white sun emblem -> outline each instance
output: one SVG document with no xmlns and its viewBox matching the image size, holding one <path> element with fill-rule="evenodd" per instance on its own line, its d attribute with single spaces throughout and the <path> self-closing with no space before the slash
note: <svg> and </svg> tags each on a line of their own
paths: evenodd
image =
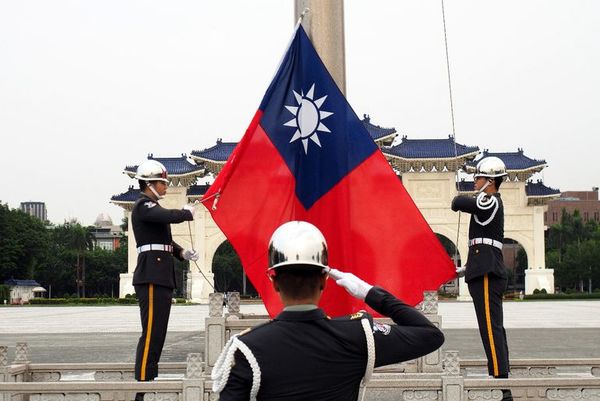
<svg viewBox="0 0 600 401">
<path fill-rule="evenodd" d="M 291 143 L 301 138 L 306 155 L 308 152 L 308 139 L 310 139 L 321 148 L 318 132 L 324 132 L 329 133 L 331 132 L 321 121 L 334 113 L 326 111 L 320 109 L 327 97 L 326 95 L 314 101 L 314 90 L 315 86 L 314 83 L 305 96 L 302 91 L 299 95 L 296 91 L 293 91 L 298 106 L 285 106 L 287 110 L 291 112 L 295 117 L 283 125 L 297 128 L 289 143 Z"/>
</svg>

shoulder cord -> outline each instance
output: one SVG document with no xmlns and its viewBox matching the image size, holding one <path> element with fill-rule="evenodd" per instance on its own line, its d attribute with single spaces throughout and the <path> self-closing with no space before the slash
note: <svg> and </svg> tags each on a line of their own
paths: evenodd
<svg viewBox="0 0 600 401">
<path fill-rule="evenodd" d="M 261 381 L 261 371 L 257 360 L 248 346 L 238 339 L 238 335 L 234 335 L 226 344 L 216 362 L 211 375 L 213 381 L 213 392 L 219 393 L 223 390 L 227 383 L 230 375 L 231 369 L 234 364 L 234 354 L 238 349 L 242 352 L 249 364 L 252 370 L 252 385 L 250 393 L 250 401 L 256 400 L 257 394 L 259 390 Z"/>
<path fill-rule="evenodd" d="M 252 387 L 250 393 L 250 400 L 255 400 L 260 387 L 261 375 L 260 368 L 256 359 L 250 349 L 243 342 L 238 339 L 238 335 L 234 335 L 226 344 L 216 362 L 211 375 L 213 381 L 213 392 L 218 393 L 222 391 L 227 383 L 233 364 L 234 354 L 238 349 L 243 353 L 250 365 L 253 373 Z M 361 382 L 362 392 L 362 401 L 366 392 L 366 385 L 370 380 L 373 373 L 375 362 L 375 348 L 373 332 L 369 320 L 365 318 L 360 320 L 366 337 L 368 356 L 365 374 Z"/>
<path fill-rule="evenodd" d="M 361 401 L 365 399 L 364 398 L 366 393 L 366 387 L 372 376 L 374 370 L 375 360 L 375 344 L 374 339 L 373 330 L 369 321 L 366 317 L 360 320 L 365 334 L 368 354 L 367 355 L 367 365 L 366 369 L 365 374 L 360 384 L 362 392 Z"/>
<path fill-rule="evenodd" d="M 473 216 L 475 221 L 480 225 L 484 226 L 490 223 L 494 218 L 499 206 L 498 201 L 493 195 L 489 200 L 485 200 L 486 193 L 482 192 L 476 197 L 477 207 L 481 210 L 488 210 L 494 207 L 495 208 L 488 219 L 482 222 L 479 219 L 476 214 Z"/>
</svg>

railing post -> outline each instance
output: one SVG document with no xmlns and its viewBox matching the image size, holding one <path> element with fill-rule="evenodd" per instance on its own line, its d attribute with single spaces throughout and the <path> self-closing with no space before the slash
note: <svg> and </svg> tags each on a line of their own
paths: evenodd
<svg viewBox="0 0 600 401">
<path fill-rule="evenodd" d="M 16 342 L 15 358 L 13 362 L 13 364 L 25 364 L 29 363 L 28 346 L 29 345 L 25 342 L 18 342 L 17 344 Z"/>
<path fill-rule="evenodd" d="M 429 315 L 438 315 L 438 295 L 437 291 L 423 291 L 423 300 L 421 304 L 421 309 L 424 314 Z"/>
<path fill-rule="evenodd" d="M 0 374 L 5 373 L 7 368 L 8 362 L 8 347 L 6 346 L 0 346 Z M 1 379 L 4 377 L 0 376 L 0 381 L 5 381 Z"/>
<path fill-rule="evenodd" d="M 231 293 L 230 293 L 227 299 L 227 305 L 228 315 L 234 315 L 240 317 L 241 317 L 240 310 L 240 293 L 238 292 L 233 292 Z"/>
<path fill-rule="evenodd" d="M 437 291 L 424 291 L 423 295 L 424 295 L 423 301 L 420 305 L 421 310 L 433 324 L 440 328 L 441 326 L 441 317 L 438 313 L 438 295 Z M 418 359 L 418 371 L 425 373 L 437 373 L 442 372 L 442 361 L 441 348 Z"/>
<path fill-rule="evenodd" d="M 225 344 L 225 319 L 223 316 L 223 303 L 224 297 L 222 293 L 211 293 L 209 296 L 209 316 L 205 320 L 205 352 L 206 372 L 210 374 L 215 364 L 217 359 L 221 352 Z"/>
<path fill-rule="evenodd" d="M 7 375 L 8 357 L 7 353 L 8 353 L 8 346 L 0 346 L 0 383 L 8 381 Z M 0 393 L 0 401 L 9 401 L 10 394 Z"/>
<path fill-rule="evenodd" d="M 200 353 L 190 353 L 187 357 L 187 361 L 185 378 L 183 379 L 182 396 L 182 401 L 203 401 L 204 395 L 203 361 Z"/>
<path fill-rule="evenodd" d="M 463 401 L 464 395 L 464 378 L 461 376 L 442 376 L 442 401 Z"/>
<path fill-rule="evenodd" d="M 445 375 L 453 376 L 460 375 L 460 366 L 459 351 L 445 351 L 443 359 L 443 371 Z"/>
</svg>

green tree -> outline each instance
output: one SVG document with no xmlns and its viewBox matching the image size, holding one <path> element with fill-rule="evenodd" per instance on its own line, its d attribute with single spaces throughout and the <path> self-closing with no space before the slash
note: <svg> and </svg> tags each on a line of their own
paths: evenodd
<svg viewBox="0 0 600 401">
<path fill-rule="evenodd" d="M 243 287 L 244 281 L 242 264 L 238 256 L 229 241 L 226 241 L 218 247 L 213 260 L 213 269 L 215 284 L 215 289 L 220 292 L 237 291 L 243 294 Z M 249 280 L 246 280 L 246 295 L 256 295 L 257 293 L 255 289 L 252 285 Z"/>
<path fill-rule="evenodd" d="M 450 239 L 445 236 L 441 234 L 436 233 L 436 235 L 438 239 L 446 251 L 449 257 L 454 261 L 455 257 L 459 258 L 457 259 L 459 260 L 454 263 L 461 266 L 460 254 L 456 252 L 457 250 L 455 244 Z"/>
<path fill-rule="evenodd" d="M 49 237 L 47 231 L 43 222 L 38 219 L 19 210 L 10 209 L 7 205 L 0 205 L 0 278 L 2 282 L 7 279 L 13 278 L 24 279 L 32 279 L 39 264 L 45 259 L 49 246 Z"/>
<path fill-rule="evenodd" d="M 579 211 L 575 210 L 573 214 L 568 213 L 563 209 L 560 223 L 550 227 L 547 234 L 546 247 L 546 264 L 555 269 L 555 283 L 562 288 L 569 289 L 577 288 L 582 292 L 586 286 L 588 291 L 592 291 L 594 283 L 600 284 L 600 228 L 595 221 L 584 222 Z"/>
<path fill-rule="evenodd" d="M 72 260 L 71 264 L 74 266 L 77 297 L 86 297 L 85 285 L 86 281 L 86 252 L 92 250 L 94 244 L 92 232 L 89 227 L 84 227 L 74 220 L 57 227 L 54 230 L 54 239 L 56 243 L 62 250 L 61 254 L 66 257 Z"/>
<path fill-rule="evenodd" d="M 86 283 L 87 293 L 95 297 L 108 296 L 118 296 L 119 282 L 119 274 L 127 271 L 127 246 L 120 247 L 113 251 L 99 248 L 87 252 L 87 272 Z"/>
</svg>

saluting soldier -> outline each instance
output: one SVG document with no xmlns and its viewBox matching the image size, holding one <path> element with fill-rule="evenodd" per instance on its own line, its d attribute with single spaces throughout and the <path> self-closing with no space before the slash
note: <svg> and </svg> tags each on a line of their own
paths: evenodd
<svg viewBox="0 0 600 401">
<path fill-rule="evenodd" d="M 482 159 L 477 165 L 474 177 L 474 189 L 479 193 L 475 196 L 458 196 L 453 199 L 451 207 L 453 211 L 462 211 L 471 214 L 469 229 L 469 248 L 466 269 L 463 271 L 474 305 L 481 337 L 488 362 L 488 373 L 495 378 L 508 378 L 509 368 L 509 355 L 506 334 L 503 324 L 503 311 L 502 300 L 507 284 L 507 274 L 503 259 L 502 251 L 504 236 L 504 212 L 502 200 L 498 191 L 506 173 L 506 167 L 500 158 L 490 156 Z M 503 401 L 512 400 L 511 390 L 503 390 Z"/>
<path fill-rule="evenodd" d="M 293 221 L 284 224 L 275 231 L 270 241 L 268 274 L 284 305 L 283 311 L 271 321 L 232 338 L 223 350 L 213 370 L 213 390 L 220 394 L 220 401 L 241 400 L 357 400 L 362 379 L 367 382 L 374 367 L 413 359 L 432 352 L 441 346 L 444 340 L 442 332 L 417 310 L 405 304 L 383 288 L 370 285 L 352 274 L 329 268 L 326 239 L 312 223 Z M 368 313 L 361 312 L 332 320 L 317 306 L 329 275 L 353 296 L 364 301 L 376 311 L 396 322 L 392 325 L 376 323 Z"/>
<path fill-rule="evenodd" d="M 193 220 L 193 206 L 185 205 L 181 210 L 163 208 L 158 202 L 166 193 L 169 180 L 165 167 L 157 160 L 147 160 L 138 166 L 135 178 L 139 180 L 140 195 L 132 210 L 132 223 L 138 254 L 137 264 L 133 277 L 133 283 L 139 303 L 142 327 L 142 333 L 137 346 L 135 369 L 135 378 L 139 381 L 151 381 L 158 375 L 158 364 L 166 336 L 173 292 L 176 286 L 173 255 L 178 259 L 196 261 L 199 256 L 196 251 L 184 249 L 172 240 L 170 224 Z M 143 393 L 137 393 L 135 401 L 143 401 Z"/>
</svg>

